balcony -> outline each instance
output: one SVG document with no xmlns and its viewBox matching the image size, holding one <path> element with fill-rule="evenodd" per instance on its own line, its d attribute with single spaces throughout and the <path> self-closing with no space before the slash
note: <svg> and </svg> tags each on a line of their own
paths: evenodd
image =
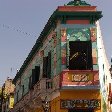
<svg viewBox="0 0 112 112">
<path fill-rule="evenodd" d="M 60 78 L 60 88 L 63 89 L 100 89 L 99 82 L 99 73 L 98 71 L 88 70 L 65 70 L 61 73 Z"/>
<path fill-rule="evenodd" d="M 42 78 L 41 80 L 34 85 L 33 89 L 29 90 L 29 91 L 26 95 L 22 97 L 20 101 L 15 104 L 15 106 L 14 111 L 15 109 L 17 110 L 23 107 L 24 107 L 25 111 L 28 111 L 32 109 L 35 109 L 42 106 L 42 101 L 47 95 L 50 99 L 50 94 L 54 92 L 52 91 L 61 90 L 59 89 L 64 90 L 70 90 L 83 89 L 87 90 L 88 89 L 94 89 L 98 90 L 100 89 L 99 82 L 99 73 L 98 71 L 88 70 L 65 70 L 60 73 L 60 74 L 55 76 L 51 79 Z"/>
<path fill-rule="evenodd" d="M 25 112 L 31 110 L 35 109 L 42 106 L 42 101 L 44 98 L 44 97 L 48 96 L 52 89 L 51 90 L 52 86 L 51 79 L 42 78 L 39 82 L 36 83 L 32 89 L 30 89 L 28 93 L 21 98 L 21 100 L 18 100 L 20 101 L 16 103 L 13 110 L 11 111 L 14 112 L 17 110 L 21 110 L 22 108 Z"/>
<path fill-rule="evenodd" d="M 30 107 L 35 108 L 36 105 L 36 108 L 41 106 L 42 105 L 42 101 L 44 98 L 45 97 L 49 95 L 52 90 L 52 84 L 51 79 L 43 78 L 41 80 L 34 85 L 33 89 L 29 91 L 29 102 L 26 104 L 29 104 Z M 25 99 L 28 100 L 28 98 Z M 31 104 L 32 101 L 32 106 Z"/>
</svg>

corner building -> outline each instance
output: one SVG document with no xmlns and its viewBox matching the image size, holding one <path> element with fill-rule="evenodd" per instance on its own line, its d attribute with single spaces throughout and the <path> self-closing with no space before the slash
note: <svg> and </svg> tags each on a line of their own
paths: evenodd
<svg viewBox="0 0 112 112">
<path fill-rule="evenodd" d="M 96 6 L 92 6 L 84 1 L 77 0 L 70 2 L 66 5 L 58 7 L 51 16 L 48 21 L 36 42 L 28 56 L 21 67 L 19 71 L 16 75 L 13 81 L 16 86 L 15 93 L 15 102 L 13 112 L 44 112 L 43 107 L 43 100 L 47 99 L 49 102 L 49 108 L 48 112 L 106 112 L 104 109 L 104 103 L 106 107 L 106 105 L 104 96 L 102 94 L 101 82 L 102 78 L 100 78 L 99 74 L 98 51 L 99 53 L 97 38 L 99 38 L 97 34 L 98 30 L 97 28 L 98 24 L 97 24 L 102 15 L 101 11 L 96 11 Z"/>
</svg>

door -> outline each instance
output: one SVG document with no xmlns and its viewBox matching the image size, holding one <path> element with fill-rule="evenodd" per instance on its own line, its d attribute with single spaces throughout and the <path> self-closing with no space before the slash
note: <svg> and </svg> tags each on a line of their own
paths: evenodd
<svg viewBox="0 0 112 112">
<path fill-rule="evenodd" d="M 70 53 L 69 60 L 69 69 L 72 70 L 91 70 L 92 68 L 92 48 L 91 41 L 70 41 L 69 44 Z"/>
</svg>

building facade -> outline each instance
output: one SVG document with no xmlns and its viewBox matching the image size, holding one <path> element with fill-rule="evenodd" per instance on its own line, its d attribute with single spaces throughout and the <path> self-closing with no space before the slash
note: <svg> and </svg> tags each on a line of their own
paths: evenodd
<svg viewBox="0 0 112 112">
<path fill-rule="evenodd" d="M 13 83 L 12 85 L 12 79 L 8 78 L 7 79 L 3 85 L 2 88 L 2 93 L 1 97 L 2 95 L 1 99 L 2 99 L 1 105 L 2 109 L 1 112 L 10 112 L 13 107 L 14 103 L 14 89 L 15 87 Z"/>
<path fill-rule="evenodd" d="M 2 111 L 2 87 L 0 87 L 0 111 Z"/>
<path fill-rule="evenodd" d="M 108 68 L 105 55 L 104 48 L 100 31 L 99 20 L 102 16 L 102 11 L 97 11 L 96 6 L 92 6 L 84 1 L 77 0 L 70 2 L 66 5 L 58 7 L 51 16 L 48 21 L 36 42 L 31 51 L 18 72 L 15 77 L 13 81 L 16 87 L 14 95 L 14 107 L 12 112 L 104 112 L 109 111 L 107 105 L 108 99 L 107 101 L 108 91 L 107 89 L 108 85 L 107 79 L 108 73 L 106 73 Z"/>
<path fill-rule="evenodd" d="M 108 93 L 108 104 L 107 104 L 109 109 L 107 110 L 111 110 L 108 112 L 111 112 L 112 110 L 112 56 L 111 58 L 111 65 L 109 70 L 110 72 L 110 77 L 108 79 L 108 87 L 107 85 Z"/>
</svg>

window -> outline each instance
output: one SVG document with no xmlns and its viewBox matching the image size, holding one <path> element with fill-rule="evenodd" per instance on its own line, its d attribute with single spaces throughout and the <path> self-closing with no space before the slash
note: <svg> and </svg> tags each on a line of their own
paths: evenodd
<svg viewBox="0 0 112 112">
<path fill-rule="evenodd" d="M 47 57 L 43 57 L 43 77 L 46 78 L 51 78 L 51 52 L 49 52 Z"/>
<path fill-rule="evenodd" d="M 40 66 L 35 66 L 34 70 L 33 68 L 32 71 L 32 76 L 29 77 L 29 89 L 32 89 L 35 84 L 39 81 L 40 73 Z"/>
<path fill-rule="evenodd" d="M 103 71 L 104 69 L 104 63 L 103 65 Z"/>
<path fill-rule="evenodd" d="M 32 86 L 34 86 L 35 82 L 35 69 L 32 69 Z"/>
<path fill-rule="evenodd" d="M 39 81 L 40 73 L 40 66 L 35 66 L 35 84 Z"/>
<path fill-rule="evenodd" d="M 110 101 L 110 104 L 112 104 L 112 101 Z"/>
<path fill-rule="evenodd" d="M 47 71 L 47 78 L 51 78 L 51 52 L 49 52 L 48 54 L 48 58 Z"/>
<path fill-rule="evenodd" d="M 40 66 L 35 66 L 35 69 L 32 70 L 32 84 L 34 85 L 39 81 L 40 71 Z"/>
<path fill-rule="evenodd" d="M 32 76 L 30 76 L 29 79 L 29 89 L 33 88 L 32 87 Z"/>
<path fill-rule="evenodd" d="M 22 85 L 22 97 L 24 94 L 24 85 Z"/>
<path fill-rule="evenodd" d="M 112 64 L 111 67 L 109 70 L 110 72 L 111 78 L 112 80 Z"/>
<path fill-rule="evenodd" d="M 16 99 L 18 103 L 19 100 L 19 89 L 16 94 Z"/>
<path fill-rule="evenodd" d="M 69 69 L 72 70 L 89 70 L 93 69 L 92 64 L 92 48 L 91 41 L 70 41 L 69 44 L 70 53 L 69 60 Z"/>
<path fill-rule="evenodd" d="M 104 85 L 105 83 L 105 75 L 104 73 L 103 77 Z"/>
<path fill-rule="evenodd" d="M 46 78 L 47 73 L 47 69 L 48 57 L 43 57 L 43 78 Z"/>
</svg>

